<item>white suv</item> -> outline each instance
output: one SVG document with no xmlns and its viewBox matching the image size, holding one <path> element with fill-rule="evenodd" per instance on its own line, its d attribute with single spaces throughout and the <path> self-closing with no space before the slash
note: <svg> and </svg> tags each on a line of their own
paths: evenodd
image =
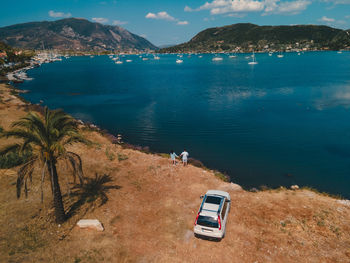
<svg viewBox="0 0 350 263">
<path fill-rule="evenodd" d="M 227 219 L 230 208 L 230 195 L 226 192 L 218 190 L 209 190 L 203 198 L 203 200 L 197 215 L 195 222 L 194 231 L 194 235 L 197 237 L 203 236 L 221 239 L 225 236 L 225 232 Z"/>
</svg>

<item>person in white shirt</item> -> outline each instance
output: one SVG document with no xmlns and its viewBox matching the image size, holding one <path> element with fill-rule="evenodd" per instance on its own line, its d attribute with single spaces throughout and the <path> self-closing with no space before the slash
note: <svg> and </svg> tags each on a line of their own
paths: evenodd
<svg viewBox="0 0 350 263">
<path fill-rule="evenodd" d="M 188 162 L 188 158 L 189 154 L 186 150 L 185 148 L 184 150 L 180 155 L 181 158 L 182 156 L 182 161 L 184 166 L 186 166 Z"/>
</svg>

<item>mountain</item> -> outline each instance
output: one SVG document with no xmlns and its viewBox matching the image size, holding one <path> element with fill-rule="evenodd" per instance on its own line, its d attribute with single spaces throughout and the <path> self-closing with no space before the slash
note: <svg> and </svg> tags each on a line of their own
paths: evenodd
<svg viewBox="0 0 350 263">
<path fill-rule="evenodd" d="M 312 50 L 329 49 L 333 50 L 350 48 L 350 39 L 349 32 L 344 30 L 332 28 L 327 26 L 307 25 L 283 26 L 260 26 L 248 23 L 240 23 L 222 27 L 210 28 L 200 32 L 188 42 L 178 45 L 160 50 L 160 52 L 199 52 L 222 51 L 259 51 L 297 49 Z"/>
<path fill-rule="evenodd" d="M 157 46 L 161 49 L 162 48 L 167 48 L 177 45 L 175 44 L 163 44 L 165 45 L 161 45 Z"/>
<path fill-rule="evenodd" d="M 91 22 L 85 19 L 73 18 L 69 18 L 50 22 L 49 21 L 37 22 L 32 22 L 8 26 L 0 28 L 0 40 L 12 46 L 27 49 L 49 49 L 68 50 L 91 51 L 105 51 L 109 50 L 122 51 L 132 51 L 153 50 L 158 48 L 145 39 L 126 30 L 118 26 L 105 25 Z"/>
</svg>

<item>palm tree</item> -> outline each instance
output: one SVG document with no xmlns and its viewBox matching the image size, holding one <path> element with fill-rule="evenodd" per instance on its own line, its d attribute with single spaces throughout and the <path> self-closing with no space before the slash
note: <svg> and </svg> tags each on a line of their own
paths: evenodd
<svg viewBox="0 0 350 263">
<path fill-rule="evenodd" d="M 57 170 L 57 165 L 58 161 L 63 160 L 68 161 L 73 169 L 73 177 L 75 183 L 77 175 L 81 184 L 83 184 L 82 162 L 80 156 L 72 152 L 67 151 L 66 146 L 76 142 L 89 143 L 89 141 L 85 140 L 79 132 L 76 120 L 61 110 L 49 110 L 46 106 L 43 119 L 38 114 L 31 112 L 24 117 L 12 124 L 12 129 L 8 131 L 3 131 L 1 137 L 12 137 L 20 139 L 22 142 L 9 145 L 0 151 L 0 155 L 15 151 L 20 154 L 30 151 L 32 152 L 30 159 L 24 164 L 20 168 L 18 172 L 17 185 L 17 197 L 19 198 L 21 194 L 21 190 L 23 186 L 26 197 L 28 192 L 27 183 L 28 177 L 31 182 L 35 164 L 39 163 L 41 168 L 41 200 L 43 200 L 43 184 L 46 173 L 48 174 L 50 179 L 53 198 L 53 204 L 55 211 L 56 222 L 60 223 L 64 222 L 66 218 L 59 181 Z"/>
</svg>

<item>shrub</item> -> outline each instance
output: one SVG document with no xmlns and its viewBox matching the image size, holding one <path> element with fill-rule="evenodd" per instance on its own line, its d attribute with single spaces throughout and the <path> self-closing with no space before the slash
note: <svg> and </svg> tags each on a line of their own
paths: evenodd
<svg viewBox="0 0 350 263">
<path fill-rule="evenodd" d="M 4 155 L 0 156 L 0 169 L 9 169 L 25 163 L 29 161 L 29 159 L 32 155 L 32 153 L 28 151 L 22 154 L 21 154 L 17 152 L 11 152 Z"/>
<path fill-rule="evenodd" d="M 127 143 L 123 143 L 122 146 L 125 149 L 130 149 L 143 152 L 148 154 L 152 152 L 148 146 L 143 147 L 138 145 L 134 145 Z"/>
<path fill-rule="evenodd" d="M 110 161 L 113 161 L 115 158 L 115 156 L 113 152 L 110 152 L 109 146 L 108 148 L 107 146 L 105 153 L 107 157 Z"/>
<path fill-rule="evenodd" d="M 206 168 L 202 162 L 198 160 L 193 158 L 189 158 L 188 161 L 190 164 L 196 167 L 202 168 Z"/>
<path fill-rule="evenodd" d="M 166 153 L 159 153 L 158 155 L 164 158 L 170 158 L 170 155 Z"/>
<path fill-rule="evenodd" d="M 129 159 L 128 158 L 128 156 L 123 154 L 118 153 L 118 160 L 121 161 Z"/>
<path fill-rule="evenodd" d="M 229 181 L 229 176 L 220 172 L 221 171 L 214 170 L 214 175 L 220 179 L 225 182 L 229 182 L 230 180 Z"/>
</svg>

